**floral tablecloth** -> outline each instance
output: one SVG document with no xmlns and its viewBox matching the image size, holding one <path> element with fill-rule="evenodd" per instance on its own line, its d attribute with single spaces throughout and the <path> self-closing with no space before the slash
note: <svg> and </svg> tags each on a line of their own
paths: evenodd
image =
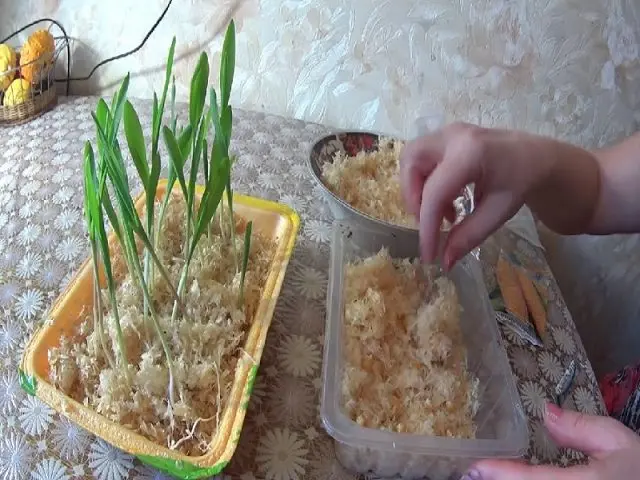
<svg viewBox="0 0 640 480">
<path fill-rule="evenodd" d="M 158 473 L 65 420 L 20 388 L 17 369 L 25 343 L 49 305 L 53 302 L 88 252 L 83 233 L 81 152 L 84 141 L 95 136 L 90 111 L 95 106 L 96 98 L 66 98 L 52 111 L 30 123 L 0 131 L 0 477 L 9 480 L 24 478 L 51 480 L 94 478 L 105 480 L 164 478 Z M 237 111 L 234 120 L 234 144 L 239 160 L 235 167 L 236 190 L 289 204 L 299 212 L 303 225 L 268 340 L 240 443 L 233 461 L 222 478 L 257 479 L 353 479 L 337 462 L 331 439 L 324 433 L 319 417 L 319 396 L 331 217 L 313 183 L 304 161 L 314 140 L 329 131 L 326 127 L 262 114 Z M 572 358 L 580 364 L 574 388 L 566 406 L 590 413 L 603 413 L 603 405 L 592 369 L 542 252 L 517 236 L 503 231 L 488 242 L 482 252 L 489 287 L 495 283 L 491 267 L 500 248 L 508 249 L 546 285 L 550 330 L 545 349 L 532 348 L 506 330 L 502 333 L 525 409 L 530 419 L 531 443 L 528 455 L 532 462 L 551 462 L 564 465 L 585 461 L 581 454 L 559 449 L 550 441 L 541 423 L 544 404 Z M 151 108 L 141 108 L 141 119 L 148 134 Z"/>
</svg>

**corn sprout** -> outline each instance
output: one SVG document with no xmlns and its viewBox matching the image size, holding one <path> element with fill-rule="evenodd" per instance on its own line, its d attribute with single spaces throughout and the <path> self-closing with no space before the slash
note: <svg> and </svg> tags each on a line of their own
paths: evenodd
<svg viewBox="0 0 640 480">
<path fill-rule="evenodd" d="M 145 322 L 159 338 L 169 370 L 168 398 L 170 406 L 175 403 L 173 354 L 165 330 L 171 326 L 160 324 L 153 292 L 157 277 L 166 283 L 173 298 L 172 323 L 180 312 L 187 319 L 183 299 L 188 280 L 189 267 L 203 234 L 211 235 L 211 225 L 217 213 L 221 222 L 228 221 L 229 235 L 228 240 L 232 243 L 236 273 L 240 275 L 239 309 L 243 307 L 245 277 L 249 256 L 252 227 L 251 221 L 246 227 L 242 259 L 237 259 L 231 171 L 233 161 L 229 154 L 232 128 L 232 112 L 229 103 L 235 64 L 235 28 L 232 20 L 225 35 L 220 66 L 220 105 L 214 88 L 209 89 L 209 107 L 205 106 L 209 79 L 209 62 L 205 52 L 201 55 L 191 81 L 188 123 L 180 129 L 175 111 L 175 79 L 172 75 L 175 46 L 175 37 L 169 51 L 163 89 L 160 98 L 154 93 L 150 152 L 147 153 L 141 122 L 135 108 L 126 98 L 129 82 L 127 74 L 109 106 L 103 99 L 99 101 L 93 116 L 97 135 L 97 156 L 88 141 L 84 151 L 84 210 L 91 250 L 94 293 L 94 329 L 108 362 L 123 369 L 127 379 L 131 383 L 116 294 L 116 283 L 105 221 L 108 221 L 117 241 L 129 275 L 142 296 Z M 184 198 L 186 207 L 183 250 L 184 262 L 176 287 L 157 253 L 167 206 L 176 183 Z M 122 122 L 128 151 L 144 191 L 144 216 L 139 215 L 131 193 L 131 185 L 118 137 Z M 106 281 L 107 300 L 116 334 L 111 354 L 105 331 L 105 306 L 100 283 L 101 273 Z M 168 152 L 166 193 L 158 199 L 158 185 L 162 168 L 159 144 L 161 133 Z M 201 163 L 205 189 L 198 201 L 196 188 Z M 169 126 L 162 125 L 170 83 Z M 213 125 L 214 131 L 210 152 L 207 138 Z M 224 219 L 223 207 L 226 192 L 228 219 Z"/>
</svg>

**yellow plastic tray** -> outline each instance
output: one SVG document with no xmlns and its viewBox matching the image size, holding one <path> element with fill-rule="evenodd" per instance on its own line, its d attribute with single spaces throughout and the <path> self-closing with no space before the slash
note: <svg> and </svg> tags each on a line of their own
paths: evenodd
<svg viewBox="0 0 640 480">
<path fill-rule="evenodd" d="M 86 260 L 67 288 L 55 302 L 46 321 L 29 342 L 23 357 L 20 372 L 21 385 L 29 394 L 34 395 L 60 413 L 90 432 L 126 452 L 136 456 L 143 462 L 178 478 L 185 479 L 195 479 L 217 475 L 224 469 L 231 459 L 237 445 L 267 334 L 282 285 L 288 263 L 293 251 L 300 223 L 299 216 L 290 208 L 284 205 L 252 197 L 234 194 L 234 212 L 248 221 L 253 221 L 254 232 L 258 232 L 273 239 L 277 245 L 259 306 L 248 333 L 244 349 L 250 355 L 243 355 L 239 360 L 229 400 L 223 414 L 218 432 L 212 439 L 207 454 L 200 456 L 187 456 L 155 443 L 139 434 L 107 419 L 89 408 L 75 401 L 53 386 L 48 379 L 49 368 L 48 357 L 49 349 L 58 345 L 63 335 L 72 335 L 82 319 L 81 313 L 86 306 L 92 306 L 92 272 L 90 259 Z M 136 200 L 137 211 L 142 211 L 145 199 L 140 195 Z M 158 196 L 162 196 L 166 190 L 166 180 L 158 186 Z M 198 194 L 202 195 L 204 188 L 198 186 Z M 111 246 L 115 240 L 113 233 L 110 238 Z"/>
</svg>

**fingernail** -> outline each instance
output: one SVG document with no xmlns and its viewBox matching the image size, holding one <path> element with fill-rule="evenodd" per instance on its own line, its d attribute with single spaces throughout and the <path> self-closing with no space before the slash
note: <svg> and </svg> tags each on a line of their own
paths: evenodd
<svg viewBox="0 0 640 480">
<path fill-rule="evenodd" d="M 552 423 L 556 423 L 559 419 L 559 418 L 562 413 L 562 409 L 555 404 L 550 402 L 547 402 L 545 410 L 546 410 L 545 416 L 548 421 Z"/>
<path fill-rule="evenodd" d="M 472 469 L 464 474 L 461 478 L 460 480 L 482 480 L 483 477 L 479 471 L 475 469 Z"/>
</svg>

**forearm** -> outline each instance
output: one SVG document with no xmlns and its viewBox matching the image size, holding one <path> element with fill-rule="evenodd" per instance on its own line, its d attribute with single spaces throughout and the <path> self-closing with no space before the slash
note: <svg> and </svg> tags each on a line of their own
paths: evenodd
<svg viewBox="0 0 640 480">
<path fill-rule="evenodd" d="M 562 234 L 603 234 L 640 232 L 640 132 L 621 143 L 609 148 L 592 152 L 562 142 L 539 140 L 538 145 L 530 146 L 532 152 L 550 160 L 548 172 L 541 179 L 526 198 L 526 202 L 541 221 L 551 229 Z"/>
<path fill-rule="evenodd" d="M 631 233 L 640 232 L 640 132 L 615 146 L 594 152 L 600 166 L 601 174 L 601 184 L 597 206 L 588 229 L 588 233 L 597 234 L 622 233 Z"/>
<path fill-rule="evenodd" d="M 534 139 L 531 145 L 527 146 L 531 161 L 543 161 L 548 166 L 547 171 L 533 187 L 525 199 L 526 203 L 537 217 L 549 228 L 561 234 L 568 235 L 586 233 L 592 230 L 592 223 L 598 209 L 600 195 L 602 174 L 599 160 L 594 154 L 583 149 L 566 143 L 544 139 Z"/>
</svg>

